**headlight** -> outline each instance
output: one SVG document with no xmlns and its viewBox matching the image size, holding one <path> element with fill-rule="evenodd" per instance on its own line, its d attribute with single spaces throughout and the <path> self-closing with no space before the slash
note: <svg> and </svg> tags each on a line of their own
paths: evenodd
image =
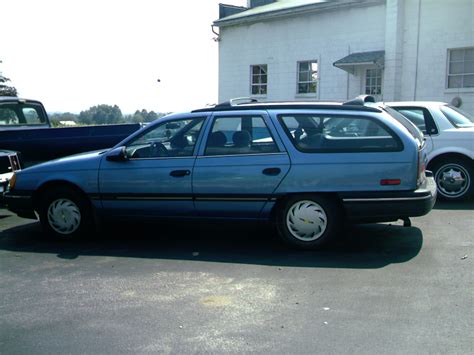
<svg viewBox="0 0 474 355">
<path fill-rule="evenodd" d="M 16 182 L 16 174 L 14 173 L 11 178 L 9 182 L 9 189 L 12 190 L 14 189 Z"/>
</svg>

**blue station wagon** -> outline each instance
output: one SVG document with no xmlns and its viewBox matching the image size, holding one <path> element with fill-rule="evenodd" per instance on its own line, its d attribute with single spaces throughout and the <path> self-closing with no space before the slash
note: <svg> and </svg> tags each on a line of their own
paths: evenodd
<svg viewBox="0 0 474 355">
<path fill-rule="evenodd" d="M 424 215 L 430 211 L 436 200 L 436 188 L 432 175 L 425 171 L 424 135 L 409 121 L 389 108 L 373 103 L 370 97 L 361 97 L 345 103 L 298 103 L 292 102 L 266 103 L 233 101 L 183 114 L 173 114 L 158 120 L 138 131 L 111 149 L 72 156 L 48 162 L 16 172 L 6 196 L 8 208 L 22 217 L 39 218 L 45 230 L 55 236 L 70 238 L 89 232 L 99 221 L 110 218 L 193 219 L 261 220 L 273 222 L 283 240 L 296 247 L 317 248 L 339 235 L 342 222 L 384 222 Z"/>
</svg>

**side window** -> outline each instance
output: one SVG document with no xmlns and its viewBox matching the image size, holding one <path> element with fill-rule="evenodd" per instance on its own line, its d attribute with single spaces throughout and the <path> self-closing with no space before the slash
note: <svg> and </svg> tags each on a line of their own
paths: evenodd
<svg viewBox="0 0 474 355">
<path fill-rule="evenodd" d="M 438 130 L 434 122 L 434 120 L 429 112 L 426 108 L 416 107 L 394 107 L 394 109 L 403 115 L 407 118 L 419 128 L 422 132 L 430 134 L 437 134 Z"/>
<path fill-rule="evenodd" d="M 31 107 L 24 107 L 22 110 L 24 116 L 27 124 L 30 125 L 39 124 L 43 123 L 41 120 L 40 116 L 36 110 L 37 109 L 35 109 Z"/>
<path fill-rule="evenodd" d="M 278 149 L 269 130 L 262 117 L 256 116 L 234 116 L 232 117 L 218 117 L 214 120 L 211 131 L 207 140 L 205 155 L 211 156 L 218 155 L 253 154 L 278 153 Z"/>
<path fill-rule="evenodd" d="M 401 109 L 397 109 L 397 111 L 404 115 L 407 118 L 419 128 L 422 132 L 426 132 L 426 125 L 423 111 L 420 109 L 411 109 L 399 108 Z"/>
<path fill-rule="evenodd" d="M 374 119 L 366 117 L 355 116 L 307 115 L 280 115 L 279 120 L 282 124 L 290 139 L 298 150 L 305 152 L 370 152 L 397 151 L 402 149 L 402 144 L 399 138 L 390 132 L 381 123 Z"/>
<path fill-rule="evenodd" d="M 137 137 L 127 145 L 126 149 L 127 155 L 130 159 L 137 159 L 165 157 L 175 157 L 192 156 L 199 133 L 202 128 L 205 118 L 196 118 L 192 119 L 184 119 L 163 122 L 152 129 L 147 131 L 141 135 Z"/>
<path fill-rule="evenodd" d="M 19 120 L 17 115 L 14 110 L 13 110 L 9 108 L 1 108 L 0 106 L 0 125 L 15 125 L 19 124 Z"/>
</svg>

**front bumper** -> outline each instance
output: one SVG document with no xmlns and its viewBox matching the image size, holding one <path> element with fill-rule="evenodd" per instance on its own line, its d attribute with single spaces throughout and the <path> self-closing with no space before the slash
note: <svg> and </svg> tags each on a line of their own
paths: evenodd
<svg viewBox="0 0 474 355">
<path fill-rule="evenodd" d="M 9 182 L 13 174 L 11 173 L 3 173 L 5 174 L 0 174 L 0 207 L 4 207 L 4 197 L 9 187 Z"/>
<path fill-rule="evenodd" d="M 34 211 L 34 206 L 31 192 L 15 191 L 16 190 L 7 192 L 4 196 L 4 202 L 6 206 L 11 212 L 16 213 L 20 217 L 26 218 L 37 219 L 36 215 Z"/>
<path fill-rule="evenodd" d="M 423 216 L 430 212 L 436 202 L 437 192 L 435 181 L 431 172 L 427 172 L 427 176 L 423 185 L 416 190 L 412 191 L 399 191 L 387 192 L 347 193 L 339 195 L 341 196 L 347 219 L 352 222 L 361 223 L 383 222 L 394 221 L 411 217 Z"/>
</svg>

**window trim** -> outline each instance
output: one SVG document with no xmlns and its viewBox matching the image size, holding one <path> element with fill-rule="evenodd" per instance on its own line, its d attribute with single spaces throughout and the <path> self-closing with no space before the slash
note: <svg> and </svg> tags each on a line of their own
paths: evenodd
<svg viewBox="0 0 474 355">
<path fill-rule="evenodd" d="M 334 114 L 312 113 L 281 113 L 277 115 L 278 121 L 292 145 L 296 150 L 302 153 L 318 154 L 319 153 L 340 153 L 344 154 L 353 153 L 375 153 L 396 152 L 400 152 L 404 150 L 404 145 L 401 138 L 389 127 L 383 122 L 373 117 L 361 115 L 350 115 Z M 384 148 L 362 149 L 349 149 L 345 150 L 333 149 L 305 149 L 298 146 L 295 141 L 290 131 L 284 122 L 282 116 L 305 116 L 312 115 L 316 117 L 325 116 L 347 118 L 353 117 L 356 119 L 367 119 L 379 125 L 387 131 L 397 143 L 397 148 Z"/>
<path fill-rule="evenodd" d="M 296 80 L 296 96 L 305 97 L 313 97 L 318 96 L 319 82 L 319 61 L 316 59 L 311 59 L 309 60 L 305 60 L 297 61 Z M 317 67 L 316 73 L 317 77 L 315 81 L 304 81 L 300 82 L 300 64 L 303 63 L 316 63 Z M 299 92 L 299 87 L 300 83 L 304 84 L 308 84 L 315 83 L 316 87 L 315 92 Z M 312 69 L 311 72 L 312 74 Z"/>
<path fill-rule="evenodd" d="M 469 47 L 449 48 L 447 49 L 446 66 L 446 76 L 445 89 L 448 90 L 474 90 L 474 86 L 472 86 L 468 87 L 464 86 L 464 76 L 467 75 L 474 75 L 474 72 L 470 73 L 463 72 L 462 74 L 450 74 L 451 55 L 452 51 L 461 50 L 466 51 L 464 50 L 470 49 L 474 50 L 474 46 L 467 46 Z M 449 78 L 454 76 L 460 76 L 462 79 L 462 86 L 458 87 L 449 87 Z M 465 61 L 465 59 L 463 59 L 463 64 Z"/>
</svg>

